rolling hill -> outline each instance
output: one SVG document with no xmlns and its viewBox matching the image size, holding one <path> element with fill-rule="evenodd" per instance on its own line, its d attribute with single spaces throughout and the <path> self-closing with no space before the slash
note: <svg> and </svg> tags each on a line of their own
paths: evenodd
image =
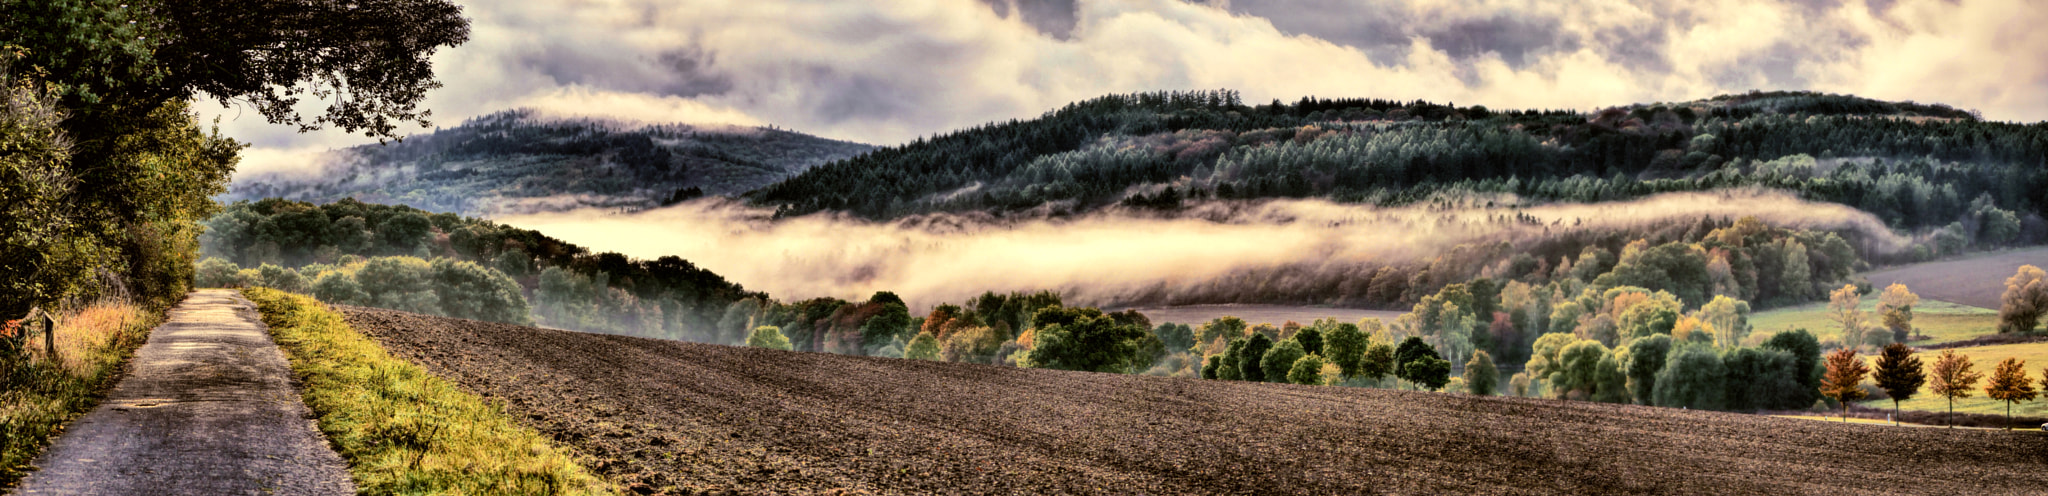
<svg viewBox="0 0 2048 496">
<path fill-rule="evenodd" d="M 1168 212 L 1209 201 L 1282 198 L 1323 198 L 1343 203 L 1507 206 L 1551 202 L 1605 202 L 1667 192 L 1759 187 L 1794 191 L 1806 199 L 1840 203 L 1871 212 L 1899 230 L 1920 231 L 1960 223 L 1974 234 L 1987 206 L 2038 222 L 2042 206 L 2036 193 L 2048 187 L 2048 123 L 2024 124 L 1981 121 L 1972 113 L 1943 106 L 1804 92 L 1756 92 L 1685 102 L 1630 104 L 1595 111 L 1508 110 L 1417 101 L 1304 98 L 1294 103 L 1246 104 L 1232 90 L 1114 95 L 1074 103 L 1030 120 L 998 122 L 877 150 L 811 169 L 748 194 L 750 202 L 786 216 L 839 211 L 878 221 L 938 212 L 1007 215 L 1064 215 L 1120 207 Z"/>
<path fill-rule="evenodd" d="M 817 165 L 867 151 L 870 146 L 810 136 L 781 129 L 683 125 L 634 125 L 596 120 L 547 118 L 529 110 L 513 110 L 472 119 L 456 127 L 414 136 L 386 145 L 364 145 L 328 152 L 316 174 L 285 173 L 237 177 L 222 201 L 276 197 L 323 203 L 350 197 L 369 203 L 403 204 L 429 211 L 484 216 L 565 210 L 583 207 L 641 209 L 704 195 L 738 194 L 774 182 Z"/>
<path fill-rule="evenodd" d="M 2048 449 L 2048 437 L 1992 431 L 1901 428 L 1819 422 L 1740 414 L 1581 402 L 1101 374 L 767 350 L 550 330 L 340 306 L 347 321 L 400 356 L 474 392 L 500 401 L 515 419 L 591 457 L 590 468 L 618 483 L 667 492 L 934 494 L 1471 494 L 1837 494 L 1845 487 L 1909 494 L 2027 493 L 2048 484 L 2048 466 L 2036 454 Z"/>
</svg>

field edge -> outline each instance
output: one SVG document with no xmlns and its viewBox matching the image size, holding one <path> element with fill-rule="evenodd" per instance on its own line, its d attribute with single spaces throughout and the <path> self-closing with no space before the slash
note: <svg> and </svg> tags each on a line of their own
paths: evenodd
<svg viewBox="0 0 2048 496">
<path fill-rule="evenodd" d="M 457 493 L 466 494 L 619 494 L 613 485 L 590 472 L 573 451 L 512 420 L 501 407 L 472 394 L 410 362 L 395 357 L 375 341 L 349 326 L 330 308 L 309 297 L 266 288 L 248 288 L 240 292 L 256 304 L 269 333 L 287 358 L 304 400 L 315 415 L 318 428 L 348 464 L 352 477 L 363 494 Z"/>
</svg>

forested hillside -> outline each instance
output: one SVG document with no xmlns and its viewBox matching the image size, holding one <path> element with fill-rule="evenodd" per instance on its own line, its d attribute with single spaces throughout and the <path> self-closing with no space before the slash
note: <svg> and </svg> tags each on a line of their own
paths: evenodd
<svg viewBox="0 0 2048 496">
<path fill-rule="evenodd" d="M 512 323 L 534 323 L 566 329 L 702 341 L 734 301 L 760 296 L 675 256 L 640 261 L 615 253 L 599 253 L 531 231 L 448 213 L 430 213 L 406 206 L 376 205 L 345 199 L 322 205 L 277 199 L 235 203 L 205 222 L 206 231 L 199 240 L 206 258 L 198 264 L 198 286 L 264 286 L 315 295 L 324 301 Z"/>
<path fill-rule="evenodd" d="M 408 205 L 428 211 L 487 216 L 592 207 L 613 208 L 647 208 L 705 195 L 736 194 L 769 184 L 808 168 L 868 150 L 868 145 L 831 140 L 778 129 L 673 124 L 644 126 L 584 119 L 558 119 L 539 116 L 532 110 L 512 110 L 473 119 L 459 126 L 382 145 L 364 145 L 330 152 L 322 157 L 318 173 L 298 171 L 238 176 L 224 201 L 275 197 L 324 203 L 351 197 L 365 202 Z"/>
<path fill-rule="evenodd" d="M 1678 103 L 1628 105 L 1594 112 L 1497 110 L 1415 101 L 1303 99 L 1295 103 L 1244 104 L 1232 91 L 1114 95 L 1072 104 L 1033 120 L 995 123 L 868 153 L 816 168 L 749 194 L 750 201 L 788 216 L 839 210 L 875 220 L 931 212 L 1083 212 L 1114 205 L 1171 210 L 1201 199 L 1314 198 L 1383 205 L 1446 201 L 1477 203 L 1622 200 L 1660 192 L 1758 186 L 1795 191 L 1807 199 L 1840 203 L 1875 213 L 1896 229 L 1924 232 L 1958 223 L 1974 236 L 1990 215 L 1991 235 L 2001 241 L 2020 235 L 2019 221 L 2039 222 L 2048 175 L 2048 122 L 2028 125 L 1984 121 L 1948 106 L 1890 102 L 1815 93 L 1753 93 Z"/>
</svg>

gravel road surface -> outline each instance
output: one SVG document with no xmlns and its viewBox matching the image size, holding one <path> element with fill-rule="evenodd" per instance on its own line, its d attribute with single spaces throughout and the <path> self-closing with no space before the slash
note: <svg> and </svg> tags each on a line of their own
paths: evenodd
<svg viewBox="0 0 2048 496">
<path fill-rule="evenodd" d="M 72 425 L 40 460 L 19 489 L 19 495 L 346 495 L 355 493 L 345 465 L 314 426 L 290 376 L 286 360 L 267 333 L 252 304 L 232 290 L 200 290 L 190 294 L 150 336 L 131 363 L 129 372 L 99 407 Z"/>
</svg>

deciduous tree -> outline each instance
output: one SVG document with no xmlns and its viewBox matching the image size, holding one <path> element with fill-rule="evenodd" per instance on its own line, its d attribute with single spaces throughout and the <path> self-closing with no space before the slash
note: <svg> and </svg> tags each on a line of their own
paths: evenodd
<svg viewBox="0 0 2048 496">
<path fill-rule="evenodd" d="M 1326 338 L 1325 355 L 1327 359 L 1339 367 L 1342 375 L 1347 378 L 1359 375 L 1366 348 L 1369 344 L 1367 336 L 1360 332 L 1356 325 L 1348 323 L 1338 323 Z"/>
<path fill-rule="evenodd" d="M 1273 342 L 1266 334 L 1253 332 L 1246 341 L 1238 363 L 1239 375 L 1243 380 L 1255 382 L 1263 382 L 1267 380 L 1262 367 L 1262 362 L 1265 354 L 1273 348 Z"/>
<path fill-rule="evenodd" d="M 1472 358 L 1466 365 L 1463 375 L 1468 392 L 1474 395 L 1485 396 L 1494 394 L 1499 378 L 1499 372 L 1491 356 L 1487 351 L 1482 350 L 1474 353 Z"/>
<path fill-rule="evenodd" d="M 1436 391 L 1441 389 L 1449 382 L 1450 362 L 1439 357 L 1432 353 L 1403 365 L 1403 370 L 1409 380 L 1430 391 Z"/>
<path fill-rule="evenodd" d="M 909 344 L 905 351 L 904 358 L 908 359 L 931 360 L 939 360 L 940 350 L 937 338 L 929 332 L 920 332 Z"/>
<path fill-rule="evenodd" d="M 1854 285 L 1844 285 L 1843 287 L 1830 293 L 1830 302 L 1828 306 L 1829 318 L 1837 323 L 1841 331 L 1842 341 L 1845 346 L 1854 346 L 1862 340 L 1865 317 L 1860 308 L 1860 293 Z"/>
<path fill-rule="evenodd" d="M 2048 273 L 2033 265 L 2024 265 L 2018 269 L 2015 275 L 2006 280 L 2000 312 L 1999 332 L 2024 332 L 2033 330 L 2038 324 L 2044 312 L 2048 312 Z"/>
<path fill-rule="evenodd" d="M 1949 426 L 1953 428 L 1953 402 L 1957 399 L 1968 398 L 1972 396 L 1977 381 L 1983 378 L 1983 373 L 1973 371 L 1973 365 L 1968 356 L 1951 350 L 1943 350 L 1933 366 L 1929 377 L 1930 389 L 1933 393 L 1947 399 L 1949 407 Z"/>
<path fill-rule="evenodd" d="M 1325 362 L 1320 355 L 1310 354 L 1296 360 L 1286 374 L 1287 382 L 1305 385 L 1322 385 L 1322 369 Z"/>
<path fill-rule="evenodd" d="M 1374 342 L 1368 346 L 1364 357 L 1360 363 L 1359 376 L 1376 381 L 1391 373 L 1394 368 L 1394 348 L 1384 343 Z"/>
<path fill-rule="evenodd" d="M 1672 337 L 1660 334 L 1634 340 L 1629 344 L 1627 363 L 1622 365 L 1626 372 L 1628 389 L 1632 392 L 1636 403 L 1644 405 L 1653 404 L 1655 379 L 1657 373 L 1664 368 L 1666 359 L 1673 345 Z"/>
<path fill-rule="evenodd" d="M 746 342 L 747 346 L 787 351 L 792 348 L 790 341 L 782 334 L 780 328 L 775 326 L 757 326 L 750 334 Z"/>
<path fill-rule="evenodd" d="M 2024 361 L 2009 356 L 1997 365 L 1985 389 L 1988 397 L 2006 403 L 2008 420 L 2007 430 L 2011 430 L 2011 408 L 2013 403 L 2032 400 L 2038 397 L 2038 392 L 2024 370 Z"/>
<path fill-rule="evenodd" d="M 1919 301 L 1919 297 L 1908 289 L 1904 284 L 1895 283 L 1886 287 L 1879 299 L 1878 312 L 1885 326 L 1893 332 L 1895 342 L 1903 343 L 1908 341 L 1912 330 L 1913 308 Z"/>
<path fill-rule="evenodd" d="M 1670 354 L 1664 369 L 1657 374 L 1656 384 L 1653 391 L 1656 405 L 1668 407 L 1683 407 L 1697 409 L 1721 409 L 1724 404 L 1726 370 L 1722 360 L 1709 346 L 1701 345 L 1679 346 Z"/>
<path fill-rule="evenodd" d="M 1871 370 L 1857 354 L 1855 348 L 1844 348 L 1828 354 L 1825 363 L 1828 370 L 1823 377 L 1820 391 L 1826 396 L 1836 399 L 1842 406 L 1843 421 L 1846 422 L 1846 411 L 1850 403 L 1864 397 L 1867 393 L 1861 388 L 1861 383 Z"/>
<path fill-rule="evenodd" d="M 1260 361 L 1260 368 L 1264 377 L 1270 382 L 1290 382 L 1292 378 L 1288 375 L 1295 362 L 1308 355 L 1301 344 L 1292 338 L 1281 341 L 1266 352 Z"/>
</svg>

